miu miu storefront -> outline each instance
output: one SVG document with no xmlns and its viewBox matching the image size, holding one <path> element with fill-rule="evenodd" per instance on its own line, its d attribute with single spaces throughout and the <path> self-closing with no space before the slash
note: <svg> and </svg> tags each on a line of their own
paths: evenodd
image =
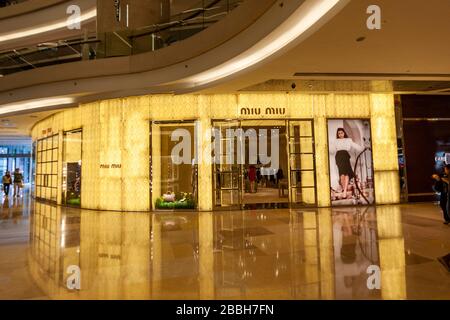
<svg viewBox="0 0 450 320">
<path fill-rule="evenodd" d="M 38 199 L 65 205 L 79 206 L 86 209 L 123 211 L 190 210 L 208 211 L 224 208 L 280 207 L 297 206 L 327 207 L 332 205 L 389 204 L 400 202 L 394 103 L 393 95 L 388 93 L 293 93 L 277 92 L 204 95 L 154 95 L 99 101 L 60 112 L 36 124 L 32 130 L 35 151 L 34 196 Z"/>
</svg>

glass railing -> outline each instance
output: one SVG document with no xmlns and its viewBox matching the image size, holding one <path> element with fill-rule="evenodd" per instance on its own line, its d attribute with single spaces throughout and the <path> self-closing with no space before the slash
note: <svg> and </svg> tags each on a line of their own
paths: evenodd
<svg viewBox="0 0 450 320">
<path fill-rule="evenodd" d="M 100 34 L 89 34 L 81 38 L 75 38 L 39 44 L 33 46 L 4 51 L 0 51 L 0 75 L 5 75 L 46 66 L 77 61 L 122 56 L 127 56 L 161 49 L 188 38 L 202 31 L 220 20 L 241 4 L 245 0 L 203 0 L 195 7 L 172 15 L 169 22 L 146 26 L 133 30 L 125 30 Z"/>
</svg>

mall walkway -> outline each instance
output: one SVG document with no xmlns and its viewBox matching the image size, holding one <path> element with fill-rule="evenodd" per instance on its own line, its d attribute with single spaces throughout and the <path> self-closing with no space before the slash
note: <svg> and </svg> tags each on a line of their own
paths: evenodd
<svg viewBox="0 0 450 320">
<path fill-rule="evenodd" d="M 102 212 L 63 208 L 35 202 L 26 194 L 24 198 L 2 202 L 0 218 L 0 299 L 450 299 L 450 273 L 435 259 L 450 253 L 450 227 L 443 225 L 438 207 L 433 204 L 382 206 L 375 208 L 348 208 L 308 210 L 274 210 L 198 213 L 136 213 Z M 81 290 L 71 290 L 67 288 L 69 266 L 78 266 L 81 270 Z M 368 278 L 367 268 L 380 269 L 379 277 Z"/>
</svg>

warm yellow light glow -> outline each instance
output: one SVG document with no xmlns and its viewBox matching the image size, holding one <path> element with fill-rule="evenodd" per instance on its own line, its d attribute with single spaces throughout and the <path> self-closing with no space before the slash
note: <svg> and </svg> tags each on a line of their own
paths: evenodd
<svg viewBox="0 0 450 320">
<path fill-rule="evenodd" d="M 241 119 L 240 107 L 257 108 L 272 105 L 286 110 L 283 119 L 278 118 L 274 123 L 278 125 L 287 124 L 290 135 L 296 123 L 301 130 L 300 147 L 305 152 L 315 152 L 315 155 L 300 155 L 302 169 L 312 168 L 315 159 L 316 173 L 303 172 L 299 191 L 291 189 L 290 200 L 314 204 L 317 191 L 317 206 L 322 207 L 330 206 L 330 191 L 327 122 L 328 118 L 344 117 L 351 118 L 366 118 L 371 120 L 376 199 L 378 204 L 399 203 L 399 188 L 394 111 L 392 94 L 354 94 L 256 93 L 237 94 L 203 95 L 157 95 L 108 100 L 83 105 L 79 108 L 66 110 L 39 122 L 32 130 L 33 141 L 46 135 L 41 133 L 51 127 L 53 133 L 83 128 L 83 154 L 82 203 L 84 208 L 108 210 L 145 211 L 150 209 L 150 176 L 149 157 L 152 156 L 152 204 L 161 194 L 161 148 L 159 125 L 153 125 L 150 139 L 150 121 L 198 121 L 200 130 L 198 136 L 199 153 L 202 157 L 198 170 L 198 209 L 205 211 L 213 209 L 213 178 L 210 160 L 211 140 L 210 129 L 213 121 L 222 120 L 227 126 L 236 124 L 232 120 Z M 244 123 L 255 125 L 270 118 L 246 117 Z M 121 169 L 100 169 L 101 164 L 116 164 L 121 164 Z M 58 163 L 58 175 L 62 175 L 62 168 Z M 314 140 L 308 137 L 314 131 Z M 309 123 L 313 119 L 314 129 Z M 315 184 L 317 188 L 306 188 Z M 43 170 L 38 163 L 37 170 Z M 287 174 L 290 183 L 291 176 Z"/>
<path fill-rule="evenodd" d="M 334 251 L 332 214 L 331 209 L 327 208 L 318 209 L 319 241 L 320 265 L 320 273 L 321 299 L 330 300 L 335 298 L 335 284 Z"/>
<path fill-rule="evenodd" d="M 205 213 L 201 212 L 198 217 L 199 229 L 198 233 L 199 237 L 199 279 L 200 299 L 205 300 L 210 300 L 215 298 L 214 263 L 214 233 L 213 216 L 209 213 Z"/>
<path fill-rule="evenodd" d="M 327 125 L 327 121 L 326 117 L 327 113 L 327 107 L 333 103 L 332 97 L 328 97 L 325 95 L 320 95 L 318 96 L 313 96 L 312 102 L 314 113 L 315 152 L 316 162 L 317 198 L 318 206 L 326 207 L 331 205 L 330 190 L 329 166 L 328 159 L 328 146 Z"/>
<path fill-rule="evenodd" d="M 161 298 L 160 296 L 162 292 L 162 270 L 163 248 L 162 229 L 161 216 L 152 214 L 151 219 L 151 255 L 150 255 L 152 270 L 151 287 L 152 299 L 156 300 Z"/>
<path fill-rule="evenodd" d="M 5 114 L 22 111 L 30 111 L 51 106 L 65 105 L 74 103 L 74 99 L 70 97 L 53 97 L 55 98 L 38 99 L 23 101 L 22 102 L 0 105 L 0 115 Z"/>
<path fill-rule="evenodd" d="M 404 240 L 402 232 L 402 226 L 401 211 L 399 207 L 387 206 L 382 206 L 377 208 L 377 224 L 379 240 L 379 248 L 381 275 L 381 290 L 383 299 L 407 299 L 406 282 L 405 278 L 406 274 L 405 251 Z"/>
<path fill-rule="evenodd" d="M 371 112 L 372 144 L 373 150 L 373 159 L 375 170 L 380 170 L 384 171 L 391 170 L 398 170 L 397 144 L 394 101 L 393 95 L 389 94 L 370 94 Z"/>
<path fill-rule="evenodd" d="M 152 161 L 151 162 L 152 179 L 151 184 L 151 188 L 152 208 L 155 209 L 155 201 L 162 195 L 161 180 L 161 148 L 160 129 L 160 125 L 152 125 L 151 137 L 152 141 L 151 156 Z"/>
<path fill-rule="evenodd" d="M 318 299 L 320 295 L 320 285 L 319 254 L 317 226 L 317 217 L 315 212 L 310 212 L 306 211 L 302 213 L 303 217 L 303 231 L 304 239 L 303 237 L 304 263 L 304 281 L 308 284 L 308 288 L 302 297 L 306 299 Z"/>
<path fill-rule="evenodd" d="M 27 37 L 52 31 L 63 29 L 68 27 L 67 19 L 63 19 L 65 20 L 54 22 L 54 23 L 38 26 L 32 28 L 24 29 L 20 29 L 15 31 L 11 33 L 6 33 L 0 34 L 0 43 L 5 41 L 14 40 Z M 97 16 L 97 8 L 88 11 L 81 15 L 77 18 L 70 23 L 75 24 L 85 22 L 91 20 Z"/>
<path fill-rule="evenodd" d="M 370 94 L 371 126 L 372 133 L 373 163 L 375 174 L 375 182 L 376 202 L 379 204 L 391 204 L 400 202 L 400 192 L 398 170 L 398 165 L 396 129 L 394 101 L 392 94 Z"/>
<path fill-rule="evenodd" d="M 400 192 L 399 194 L 400 184 L 398 171 L 375 171 L 375 182 L 376 204 L 394 204 L 400 202 Z"/>
<path fill-rule="evenodd" d="M 212 179 L 213 181 L 212 173 L 211 156 L 212 152 L 211 143 L 211 122 L 207 115 L 202 115 L 198 127 L 198 134 L 201 141 L 199 143 L 199 149 L 198 151 L 200 155 L 198 169 L 198 205 L 199 209 L 205 211 L 209 211 L 213 209 L 213 199 L 212 201 L 213 186 Z"/>
</svg>

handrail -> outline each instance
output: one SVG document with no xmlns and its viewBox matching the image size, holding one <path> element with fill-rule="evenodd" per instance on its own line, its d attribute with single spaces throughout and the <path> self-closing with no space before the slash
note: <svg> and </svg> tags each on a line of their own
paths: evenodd
<svg viewBox="0 0 450 320">
<path fill-rule="evenodd" d="M 176 15 L 179 15 L 188 12 L 195 12 L 186 18 L 168 22 L 166 23 L 156 24 L 139 28 L 139 29 L 152 28 L 154 29 L 150 31 L 147 31 L 144 33 L 136 35 L 131 35 L 130 38 L 140 37 L 142 36 L 149 35 L 155 32 L 159 32 L 164 31 L 174 26 L 178 25 L 182 25 L 186 22 L 195 18 L 202 13 L 206 11 L 211 10 L 211 8 L 222 0 L 214 0 L 213 2 L 206 6 L 202 8 L 197 8 L 186 10 Z"/>
<path fill-rule="evenodd" d="M 362 155 L 367 151 L 371 151 L 371 148 L 366 147 L 357 157 L 355 163 L 354 170 L 353 170 L 355 173 L 358 165 L 358 163 Z M 357 190 L 358 188 L 359 193 L 364 199 L 367 203 L 368 204 L 370 204 L 369 200 L 367 199 L 359 187 L 359 186 L 355 179 L 355 183 Z"/>
<path fill-rule="evenodd" d="M 35 67 L 39 67 L 70 62 L 83 59 L 85 54 L 87 59 L 99 59 L 116 56 L 127 56 L 148 51 L 153 51 L 185 39 L 203 30 L 208 26 L 219 20 L 221 15 L 226 15 L 245 0 L 212 0 L 210 1 L 203 1 L 204 7 L 199 8 L 197 4 L 193 9 L 183 11 L 172 16 L 173 21 L 143 27 L 129 31 L 125 30 L 96 35 L 91 35 L 87 38 L 75 38 L 53 41 L 48 45 L 44 43 L 12 50 L 0 51 L 0 75 L 5 75 L 23 71 Z M 127 50 L 119 50 L 118 54 L 109 45 L 109 37 L 102 40 L 103 36 L 116 38 L 120 44 L 125 46 Z M 140 37 L 152 36 L 151 47 L 134 46 Z M 64 47 L 75 49 L 71 47 L 76 45 L 76 50 L 79 54 L 76 58 L 73 53 L 69 56 Z M 190 28 L 187 32 L 180 31 L 180 27 Z M 204 12 L 211 12 L 211 15 L 205 16 Z M 203 26 L 198 21 L 203 20 Z M 89 51 L 89 57 L 86 56 Z"/>
</svg>

